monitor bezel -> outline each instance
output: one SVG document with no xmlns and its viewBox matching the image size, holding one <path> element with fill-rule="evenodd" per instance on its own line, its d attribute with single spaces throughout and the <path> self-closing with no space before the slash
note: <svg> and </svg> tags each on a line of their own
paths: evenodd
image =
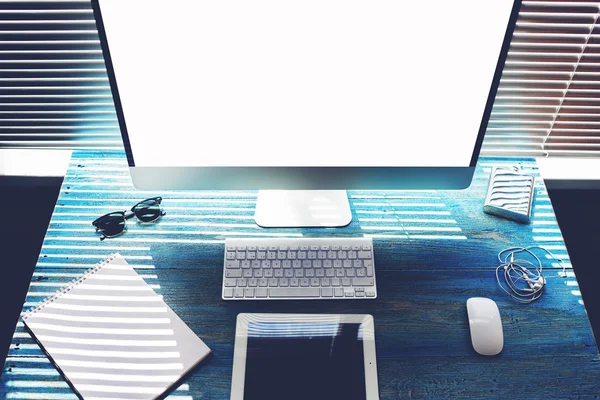
<svg viewBox="0 0 600 400">
<path fill-rule="evenodd" d="M 514 0 L 500 52 L 470 162 L 468 167 L 445 166 L 439 167 L 409 167 L 405 166 L 363 167 L 227 167 L 173 167 L 136 166 L 132 148 L 128 133 L 99 4 L 99 0 L 91 1 L 97 29 L 124 147 L 134 186 L 140 189 L 225 189 L 293 189 L 308 190 L 329 189 L 333 190 L 356 189 L 378 190 L 389 189 L 463 189 L 470 186 L 480 153 L 516 24 L 522 0 Z"/>
</svg>

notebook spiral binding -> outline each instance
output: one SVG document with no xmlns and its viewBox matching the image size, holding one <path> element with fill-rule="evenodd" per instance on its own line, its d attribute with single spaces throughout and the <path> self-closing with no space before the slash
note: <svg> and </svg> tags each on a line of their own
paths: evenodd
<svg viewBox="0 0 600 400">
<path fill-rule="evenodd" d="M 117 253 L 112 254 L 102 261 L 90 268 L 80 276 L 70 281 L 67 285 L 62 288 L 57 290 L 54 294 L 45 298 L 39 305 L 34 308 L 23 313 L 22 316 L 23 320 L 25 320 L 30 316 L 38 311 L 44 307 L 48 304 L 52 302 L 61 295 L 69 291 L 78 284 L 82 282 L 101 268 L 107 263 L 114 259 L 117 255 Z"/>
</svg>

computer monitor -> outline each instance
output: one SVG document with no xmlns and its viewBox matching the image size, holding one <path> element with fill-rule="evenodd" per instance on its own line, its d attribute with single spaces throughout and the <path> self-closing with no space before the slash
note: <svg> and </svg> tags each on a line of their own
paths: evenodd
<svg viewBox="0 0 600 400">
<path fill-rule="evenodd" d="M 146 1 L 92 0 L 93 7 L 119 123 L 134 186 L 145 190 L 260 189 L 256 219 L 260 226 L 340 226 L 349 223 L 351 216 L 345 189 L 463 189 L 470 185 L 518 14 L 520 0 L 401 1 L 397 0 L 312 0 Z M 341 199 L 343 206 L 332 205 Z"/>
</svg>

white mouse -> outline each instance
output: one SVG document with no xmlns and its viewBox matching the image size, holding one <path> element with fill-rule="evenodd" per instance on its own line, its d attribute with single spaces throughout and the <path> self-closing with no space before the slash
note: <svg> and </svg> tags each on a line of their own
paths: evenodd
<svg viewBox="0 0 600 400">
<path fill-rule="evenodd" d="M 474 297 L 467 300 L 467 308 L 472 344 L 475 351 L 480 354 L 490 356 L 495 355 L 501 352 L 503 348 L 503 333 L 502 324 L 498 307 L 494 301 L 488 298 L 478 297 Z"/>
</svg>

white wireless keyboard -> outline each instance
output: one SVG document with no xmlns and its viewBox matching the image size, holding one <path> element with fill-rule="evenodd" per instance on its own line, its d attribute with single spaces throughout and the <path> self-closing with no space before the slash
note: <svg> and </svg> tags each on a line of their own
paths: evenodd
<svg viewBox="0 0 600 400">
<path fill-rule="evenodd" d="M 225 248 L 222 298 L 228 300 L 330 299 L 350 298 L 355 299 L 372 299 L 377 297 L 372 239 L 366 238 L 245 238 L 241 239 L 226 239 Z"/>
</svg>

